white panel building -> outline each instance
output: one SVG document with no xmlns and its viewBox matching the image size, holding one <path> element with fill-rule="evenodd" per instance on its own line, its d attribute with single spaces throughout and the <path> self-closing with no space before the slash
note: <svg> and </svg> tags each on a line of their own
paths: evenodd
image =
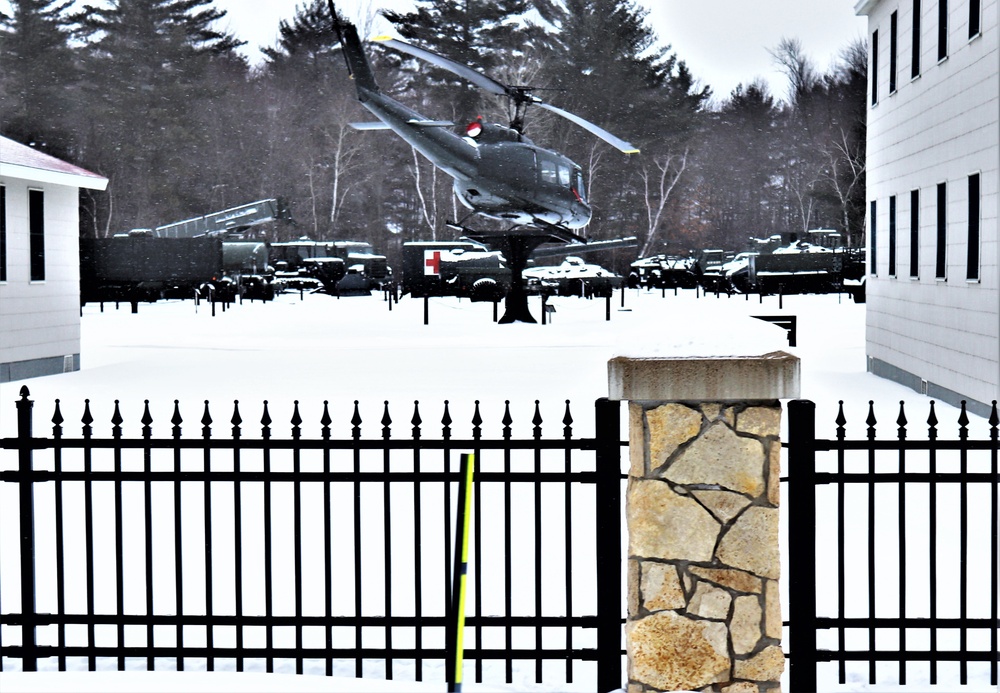
<svg viewBox="0 0 1000 693">
<path fill-rule="evenodd" d="M 79 188 L 104 190 L 109 181 L 105 178 L 0 136 L 0 383 L 80 369 Z"/>
<path fill-rule="evenodd" d="M 868 17 L 870 47 L 867 170 L 868 219 L 867 336 L 868 370 L 952 404 L 967 399 L 970 411 L 988 415 L 991 400 L 1000 399 L 1000 248 L 998 241 L 998 175 L 1000 171 L 1000 57 L 997 0 L 859 0 L 855 12 Z"/>
</svg>

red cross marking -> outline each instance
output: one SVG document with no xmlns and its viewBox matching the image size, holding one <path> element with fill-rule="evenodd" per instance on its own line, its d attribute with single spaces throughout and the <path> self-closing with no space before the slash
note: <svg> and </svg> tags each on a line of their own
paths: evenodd
<svg viewBox="0 0 1000 693">
<path fill-rule="evenodd" d="M 440 275 L 441 251 L 434 251 L 426 250 L 424 254 L 425 258 L 424 262 L 425 266 L 424 271 L 424 275 Z"/>
</svg>

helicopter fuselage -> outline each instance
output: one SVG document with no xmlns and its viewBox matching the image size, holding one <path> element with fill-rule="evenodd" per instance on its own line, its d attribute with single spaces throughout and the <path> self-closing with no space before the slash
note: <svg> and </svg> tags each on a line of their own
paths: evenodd
<svg viewBox="0 0 1000 693">
<path fill-rule="evenodd" d="M 358 80 L 357 85 L 358 98 L 367 110 L 437 167 L 454 179 L 454 191 L 463 204 L 476 213 L 517 224 L 548 224 L 577 230 L 589 224 L 592 212 L 586 200 L 582 169 L 564 155 L 537 146 L 514 130 L 496 124 L 482 124 L 479 137 L 456 134 L 447 123 L 432 121 L 374 88 L 370 88 Z"/>
</svg>

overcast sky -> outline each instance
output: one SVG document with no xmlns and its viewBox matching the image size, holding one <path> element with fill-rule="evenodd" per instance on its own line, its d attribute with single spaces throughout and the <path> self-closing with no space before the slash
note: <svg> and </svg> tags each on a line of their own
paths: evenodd
<svg viewBox="0 0 1000 693">
<path fill-rule="evenodd" d="M 801 39 L 807 53 L 821 70 L 827 69 L 843 47 L 853 40 L 867 35 L 866 19 L 854 16 L 855 0 L 638 0 L 650 10 L 648 20 L 662 41 L 669 44 L 703 84 L 711 86 L 716 97 L 725 98 L 738 83 L 748 83 L 756 77 L 765 77 L 777 97 L 785 95 L 785 80 L 776 70 L 768 51 L 784 37 Z M 279 20 L 293 18 L 297 6 L 306 0 L 214 0 L 219 7 L 226 10 L 229 30 L 248 43 L 246 52 L 251 61 L 259 61 L 258 47 L 274 45 Z M 406 10 L 415 6 L 415 0 L 337 0 L 336 4 L 344 13 L 357 18 L 384 8 Z M 103 0 L 77 0 L 77 4 L 102 4 Z M 0 0 L 0 8 L 9 9 L 9 0 Z M 376 27 L 379 32 L 387 31 L 388 25 Z"/>
</svg>

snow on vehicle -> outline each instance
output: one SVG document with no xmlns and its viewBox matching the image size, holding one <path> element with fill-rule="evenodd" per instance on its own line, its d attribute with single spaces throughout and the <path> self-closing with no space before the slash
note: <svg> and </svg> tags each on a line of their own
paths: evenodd
<svg viewBox="0 0 1000 693">
<path fill-rule="evenodd" d="M 585 263 L 581 258 L 571 256 L 564 259 L 561 265 L 526 268 L 524 275 L 529 292 L 555 294 L 560 296 L 603 297 L 610 296 L 614 290 L 622 286 L 623 281 L 620 276 L 598 265 Z"/>
</svg>

